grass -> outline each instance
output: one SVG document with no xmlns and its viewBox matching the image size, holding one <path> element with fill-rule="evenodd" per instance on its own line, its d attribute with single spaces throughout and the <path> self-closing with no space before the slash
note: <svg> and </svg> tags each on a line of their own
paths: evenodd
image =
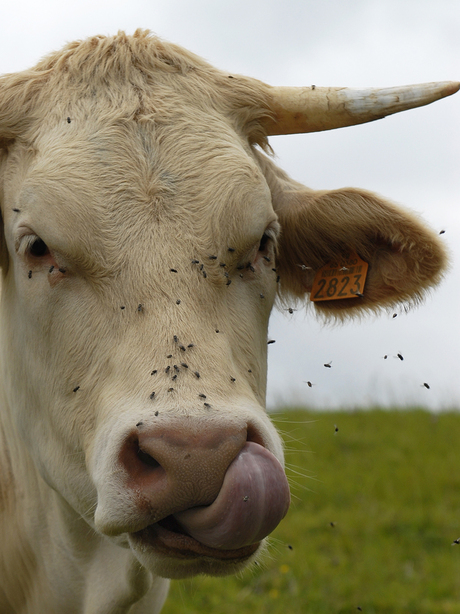
<svg viewBox="0 0 460 614">
<path fill-rule="evenodd" d="M 460 614 L 460 545 L 451 545 L 460 535 L 460 413 L 431 414 L 420 410 L 396 411 L 373 410 L 342 413 L 317 413 L 305 411 L 289 411 L 277 414 L 274 420 L 286 441 L 286 460 L 293 500 L 288 516 L 273 533 L 268 553 L 260 564 L 237 577 L 217 578 L 202 577 L 172 582 L 170 595 L 161 614 L 339 614 L 359 612 L 370 614 Z"/>
</svg>

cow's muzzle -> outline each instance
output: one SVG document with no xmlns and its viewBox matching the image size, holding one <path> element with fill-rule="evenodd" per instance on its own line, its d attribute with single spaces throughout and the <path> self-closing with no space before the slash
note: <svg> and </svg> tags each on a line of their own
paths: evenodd
<svg viewBox="0 0 460 614">
<path fill-rule="evenodd" d="M 144 429 L 140 427 L 129 435 L 122 447 L 119 460 L 124 470 L 127 488 L 135 499 L 139 517 L 130 532 L 137 541 L 174 556 L 174 551 L 183 555 L 213 557 L 223 559 L 245 558 L 257 550 L 257 544 L 275 528 L 287 512 L 290 502 L 289 486 L 281 463 L 262 443 L 254 428 L 231 425 L 210 424 L 192 421 L 193 425 L 186 429 L 183 425 Z"/>
</svg>

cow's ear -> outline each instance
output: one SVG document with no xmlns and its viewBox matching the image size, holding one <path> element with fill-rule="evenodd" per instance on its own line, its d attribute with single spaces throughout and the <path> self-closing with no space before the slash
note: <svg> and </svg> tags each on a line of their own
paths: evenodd
<svg viewBox="0 0 460 614">
<path fill-rule="evenodd" d="M 8 264 L 8 253 L 5 239 L 3 218 L 4 202 L 4 170 L 8 153 L 8 148 L 12 143 L 11 139 L 2 138 L 1 132 L 0 135 L 0 267 L 6 272 Z"/>
<path fill-rule="evenodd" d="M 408 305 L 419 302 L 426 291 L 439 283 L 447 266 L 447 254 L 439 235 L 431 230 L 415 215 L 407 212 L 374 194 L 363 190 L 348 188 L 330 191 L 314 191 L 292 180 L 269 160 L 261 155 L 263 169 L 272 193 L 273 202 L 282 230 L 279 244 L 278 261 L 281 295 L 306 299 L 311 291 L 316 272 L 327 263 L 337 261 L 346 253 L 355 252 L 369 265 L 364 289 L 354 298 L 321 301 L 314 304 L 318 309 L 337 317 L 362 309 L 373 310 L 394 307 L 401 303 Z"/>
</svg>

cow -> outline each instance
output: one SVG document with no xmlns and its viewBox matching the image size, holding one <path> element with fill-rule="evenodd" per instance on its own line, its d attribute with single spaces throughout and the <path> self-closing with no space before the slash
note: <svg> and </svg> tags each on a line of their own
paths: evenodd
<svg viewBox="0 0 460 614">
<path fill-rule="evenodd" d="M 4 614 L 150 614 L 159 612 L 167 595 L 169 579 L 204 574 L 219 576 L 237 572 L 257 559 L 269 534 L 285 516 L 290 500 L 281 440 L 265 411 L 268 319 L 276 299 L 308 299 L 321 268 L 355 255 L 369 266 L 365 284 L 350 280 L 351 294 L 314 302 L 317 313 L 337 318 L 417 303 L 442 279 L 448 259 L 440 238 L 416 216 L 370 192 L 352 188 L 316 191 L 297 183 L 274 164 L 268 136 L 316 131 L 363 123 L 436 100 L 459 90 L 459 83 L 446 83 L 381 90 L 351 90 L 343 88 L 277 88 L 252 79 L 219 71 L 189 52 L 139 29 L 134 35 L 99 36 L 70 44 L 40 61 L 33 69 L 0 78 L 1 325 L 0 330 L 0 611 Z"/>
</svg>

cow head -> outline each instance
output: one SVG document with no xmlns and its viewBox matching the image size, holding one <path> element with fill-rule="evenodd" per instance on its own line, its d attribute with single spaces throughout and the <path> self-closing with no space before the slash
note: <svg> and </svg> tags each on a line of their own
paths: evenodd
<svg viewBox="0 0 460 614">
<path fill-rule="evenodd" d="M 360 91 L 353 98 L 347 90 L 280 90 L 246 78 L 221 73 L 187 52 L 137 31 L 134 37 L 95 38 L 71 45 L 41 61 L 33 70 L 4 77 L 0 82 L 0 191 L 2 219 L 1 367 L 5 390 L 4 426 L 8 442 L 18 439 L 11 452 L 17 470 L 35 473 L 95 531 L 132 550 L 143 565 L 161 575 L 178 577 L 204 572 L 218 575 L 240 569 L 256 552 L 261 542 L 286 513 L 289 503 L 280 438 L 265 413 L 267 323 L 276 295 L 308 298 L 315 272 L 329 261 L 353 249 L 370 265 L 365 290 L 354 298 L 319 302 L 318 310 L 338 316 L 416 301 L 441 278 L 447 259 L 438 238 L 420 220 L 371 193 L 360 190 L 313 191 L 291 180 L 270 160 L 266 135 L 324 129 L 370 120 L 453 93 L 452 86 L 383 94 L 372 106 Z"/>
</svg>

